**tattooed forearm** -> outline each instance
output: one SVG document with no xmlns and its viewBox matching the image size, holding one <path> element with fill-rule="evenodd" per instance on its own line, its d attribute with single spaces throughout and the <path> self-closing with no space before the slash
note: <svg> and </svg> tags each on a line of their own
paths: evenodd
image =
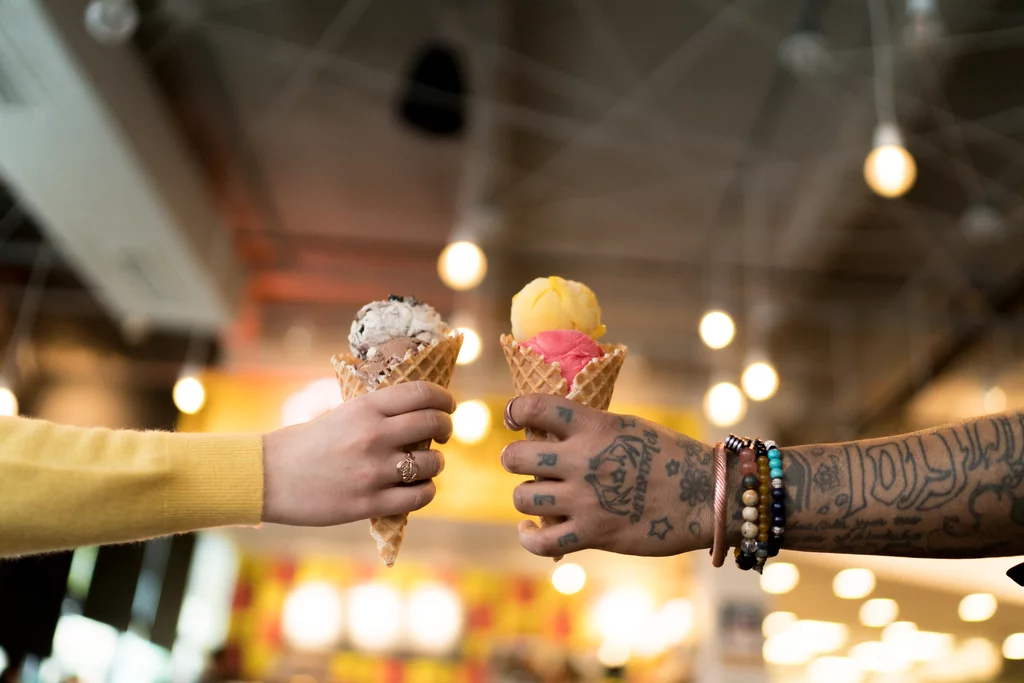
<svg viewBox="0 0 1024 683">
<path fill-rule="evenodd" d="M 534 494 L 533 498 L 535 506 L 539 507 L 549 505 L 556 505 L 556 498 L 554 495 L 544 494 Z"/>
<path fill-rule="evenodd" d="M 713 497 L 713 485 L 710 466 L 711 452 L 707 447 L 700 443 L 682 436 L 675 444 L 682 452 L 682 464 L 672 459 L 666 466 L 668 475 L 672 476 L 681 473 L 679 484 L 679 500 L 685 503 L 691 508 L 695 508 L 699 506 L 709 505 Z"/>
<path fill-rule="evenodd" d="M 970 557 L 1024 553 L 1024 444 L 1024 413 L 1011 412 L 901 436 L 829 445 L 782 449 L 787 495 L 787 528 L 784 547 L 801 550 L 938 557 Z M 738 470 L 730 466 L 730 482 L 739 490 Z"/>
</svg>

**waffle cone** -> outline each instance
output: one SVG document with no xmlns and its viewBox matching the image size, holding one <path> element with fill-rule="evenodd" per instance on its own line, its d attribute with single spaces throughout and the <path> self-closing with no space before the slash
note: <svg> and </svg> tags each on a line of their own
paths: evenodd
<svg viewBox="0 0 1024 683">
<path fill-rule="evenodd" d="M 575 378 L 571 386 L 561 375 L 561 369 L 558 363 L 547 363 L 543 356 L 520 344 L 509 335 L 501 335 L 500 341 L 512 378 L 515 395 L 542 394 L 562 396 L 600 410 L 605 410 L 609 407 L 617 378 L 627 354 L 627 349 L 624 345 L 600 344 L 606 355 L 591 361 Z M 541 430 L 526 428 L 526 439 L 534 441 L 554 441 L 558 439 Z M 564 521 L 558 518 L 541 517 L 541 526 L 549 526 Z"/>
<path fill-rule="evenodd" d="M 378 389 L 408 382 L 427 381 L 447 388 L 453 375 L 457 359 L 463 340 L 462 334 L 456 331 L 414 353 L 410 353 L 398 364 L 375 386 L 370 383 L 356 371 L 358 359 L 348 354 L 336 355 L 331 359 L 337 376 L 343 399 L 346 401 Z M 376 542 L 380 558 L 389 567 L 394 565 L 403 540 L 408 519 L 408 513 L 370 518 L 370 533 Z M 430 449 L 431 440 L 406 447 L 410 451 Z"/>
</svg>

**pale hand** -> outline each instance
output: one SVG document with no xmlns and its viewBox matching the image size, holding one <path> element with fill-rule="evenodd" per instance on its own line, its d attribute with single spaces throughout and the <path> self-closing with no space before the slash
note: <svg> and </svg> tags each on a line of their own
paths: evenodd
<svg viewBox="0 0 1024 683">
<path fill-rule="evenodd" d="M 417 471 L 416 484 L 402 485 L 398 465 L 407 454 L 406 446 L 430 439 L 443 444 L 450 438 L 455 401 L 449 392 L 439 386 L 424 382 L 413 382 L 382 389 L 348 401 L 313 421 L 272 432 L 264 436 L 264 521 L 299 526 L 330 526 L 373 517 L 398 514 L 420 509 L 432 501 L 436 490 L 432 480 L 444 467 L 443 456 L 437 450 L 412 451 Z"/>
</svg>

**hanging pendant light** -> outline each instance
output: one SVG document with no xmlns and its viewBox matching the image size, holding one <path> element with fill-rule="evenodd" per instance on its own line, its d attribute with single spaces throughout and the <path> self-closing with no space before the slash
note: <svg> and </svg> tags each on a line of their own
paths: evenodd
<svg viewBox="0 0 1024 683">
<path fill-rule="evenodd" d="M 897 124 L 890 122 L 881 122 L 875 127 L 873 148 L 865 160 L 864 175 L 866 182 L 875 193 L 885 198 L 895 198 L 903 195 L 910 190 L 916 180 L 917 172 L 916 162 L 904 145 L 902 135 Z"/>
</svg>

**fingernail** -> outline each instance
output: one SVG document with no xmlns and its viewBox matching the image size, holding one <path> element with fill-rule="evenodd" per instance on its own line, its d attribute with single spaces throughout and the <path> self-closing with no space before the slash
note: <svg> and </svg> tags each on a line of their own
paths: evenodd
<svg viewBox="0 0 1024 683">
<path fill-rule="evenodd" d="M 514 420 L 511 414 L 511 408 L 513 403 L 516 399 L 514 398 L 509 400 L 505 407 L 504 416 L 504 423 L 507 428 L 512 431 L 520 431 L 524 428 Z"/>
</svg>

